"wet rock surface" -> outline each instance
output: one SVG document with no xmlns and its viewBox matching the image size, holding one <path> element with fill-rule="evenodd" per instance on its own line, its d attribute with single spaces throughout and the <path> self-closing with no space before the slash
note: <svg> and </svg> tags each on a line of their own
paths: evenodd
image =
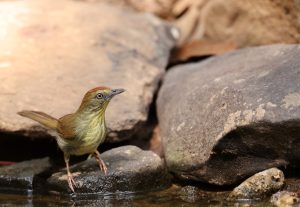
<svg viewBox="0 0 300 207">
<path fill-rule="evenodd" d="M 300 206 L 300 200 L 297 194 L 298 193 L 286 191 L 281 191 L 272 195 L 270 202 L 274 204 L 275 206 L 280 207 L 287 207 Z"/>
<path fill-rule="evenodd" d="M 276 168 L 272 168 L 267 170 L 257 173 L 246 180 L 238 186 L 231 192 L 229 196 L 230 198 L 239 199 L 260 199 L 264 198 L 273 193 L 279 190 L 283 187 L 284 183 L 284 175 L 282 171 Z"/>
<path fill-rule="evenodd" d="M 0 55 L 0 79 L 2 83 L 0 87 L 1 92 L 0 101 L 2 106 L 0 110 L 0 130 L 7 132 L 16 132 L 33 137 L 43 136 L 47 133 L 44 128 L 32 121 L 19 117 L 16 113 L 21 110 L 36 110 L 45 112 L 58 118 L 69 113 L 73 113 L 78 107 L 86 91 L 100 85 L 108 86 L 114 88 L 126 88 L 126 93 L 112 101 L 107 111 L 107 123 L 111 131 L 108 136 L 113 140 L 118 141 L 128 139 L 141 130 L 143 125 L 147 119 L 149 106 L 163 74 L 174 40 L 171 34 L 171 27 L 154 16 L 143 14 L 139 14 L 104 4 L 100 2 L 92 4 L 79 1 L 73 1 L 63 0 L 58 3 L 50 0 L 32 1 L 0 1 L 1 27 L 3 31 L 0 35 L 1 50 Z"/>
<path fill-rule="evenodd" d="M 300 65 L 300 47 L 296 45 L 274 45 L 245 49 L 217 57 L 211 58 L 200 63 L 178 66 L 168 71 L 157 99 L 157 111 L 166 161 L 169 169 L 181 178 L 207 182 L 215 185 L 235 184 L 256 173 L 272 167 L 285 166 L 289 164 L 298 166 L 300 159 L 299 154 L 300 118 L 300 87 L 299 83 Z"/>
<path fill-rule="evenodd" d="M 6 190 L 33 190 L 34 186 L 39 185 L 42 181 L 42 174 L 46 175 L 47 173 L 50 174 L 50 170 L 52 167 L 52 165 L 49 159 L 50 158 L 44 158 L 42 159 L 37 159 L 21 162 L 10 166 L 0 167 L 0 189 L 1 191 Z"/>
<path fill-rule="evenodd" d="M 108 168 L 108 174 L 104 175 L 100 170 L 98 164 L 94 158 L 77 164 L 71 167 L 71 171 L 78 186 L 75 190 L 76 193 L 106 193 L 131 192 L 150 191 L 164 188 L 170 185 L 170 178 L 162 161 L 158 155 L 150 151 L 144 151 L 134 146 L 123 146 L 105 152 L 101 156 Z M 67 182 L 66 170 L 53 174 L 48 180 L 49 190 L 52 190 L 60 192 L 70 192 Z"/>
</svg>

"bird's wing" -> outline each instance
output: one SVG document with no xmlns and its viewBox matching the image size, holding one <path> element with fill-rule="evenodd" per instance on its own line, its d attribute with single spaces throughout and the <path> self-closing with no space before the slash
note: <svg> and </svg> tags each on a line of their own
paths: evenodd
<svg viewBox="0 0 300 207">
<path fill-rule="evenodd" d="M 22 111 L 17 113 L 20 115 L 26 117 L 38 122 L 43 125 L 51 129 L 56 129 L 58 124 L 58 120 L 42 112 L 36 111 Z"/>
<path fill-rule="evenodd" d="M 58 121 L 57 131 L 62 138 L 67 139 L 74 139 L 75 137 L 75 118 L 74 114 L 69 114 L 60 118 Z"/>
</svg>

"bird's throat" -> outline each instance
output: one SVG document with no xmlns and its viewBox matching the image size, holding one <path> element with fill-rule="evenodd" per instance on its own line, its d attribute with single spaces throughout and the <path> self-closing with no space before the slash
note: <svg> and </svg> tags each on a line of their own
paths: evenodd
<svg viewBox="0 0 300 207">
<path fill-rule="evenodd" d="M 106 107 L 104 108 L 99 109 L 101 110 L 93 111 L 81 111 L 77 114 L 76 127 L 76 132 L 80 137 L 85 136 L 86 136 L 86 134 L 91 132 L 94 130 L 99 130 L 99 128 L 106 128 L 105 117 L 105 111 Z"/>
</svg>

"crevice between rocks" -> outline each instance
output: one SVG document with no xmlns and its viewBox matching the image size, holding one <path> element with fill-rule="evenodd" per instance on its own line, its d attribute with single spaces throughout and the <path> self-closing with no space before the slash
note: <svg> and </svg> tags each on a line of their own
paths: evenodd
<svg viewBox="0 0 300 207">
<path fill-rule="evenodd" d="M 213 55 L 209 55 L 193 56 L 190 57 L 186 60 L 177 60 L 176 56 L 177 56 L 178 49 L 176 48 L 175 47 L 172 51 L 169 62 L 166 68 L 166 70 L 169 70 L 176 66 L 180 65 L 184 65 L 187 64 L 200 62 L 205 60 L 211 57 L 213 57 Z"/>
<path fill-rule="evenodd" d="M 144 123 L 141 124 L 141 126 L 140 130 L 137 130 L 137 132 L 133 138 L 127 141 L 120 143 L 122 145 L 134 145 L 139 147 L 144 150 L 150 150 L 151 146 L 151 145 L 150 141 L 153 136 L 155 127 L 158 125 L 158 121 L 156 111 L 156 101 L 159 90 L 162 83 L 162 80 L 160 80 L 156 89 L 154 92 L 151 103 L 149 106 L 148 112 L 147 119 Z"/>
</svg>

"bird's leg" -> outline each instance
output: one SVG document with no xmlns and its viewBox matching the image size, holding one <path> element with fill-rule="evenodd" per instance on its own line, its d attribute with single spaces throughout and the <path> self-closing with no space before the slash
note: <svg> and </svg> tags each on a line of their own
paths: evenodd
<svg viewBox="0 0 300 207">
<path fill-rule="evenodd" d="M 74 189 L 73 184 L 76 188 L 77 187 L 72 175 L 69 168 L 69 162 L 70 156 L 66 154 L 65 153 L 64 158 L 66 165 L 68 180 L 68 184 L 70 188 L 73 192 L 75 192 Z"/>
<path fill-rule="evenodd" d="M 107 168 L 104 162 L 100 157 L 100 153 L 96 150 L 94 153 L 94 155 L 98 163 L 101 170 L 102 171 L 103 171 L 106 176 L 107 174 Z"/>
</svg>

